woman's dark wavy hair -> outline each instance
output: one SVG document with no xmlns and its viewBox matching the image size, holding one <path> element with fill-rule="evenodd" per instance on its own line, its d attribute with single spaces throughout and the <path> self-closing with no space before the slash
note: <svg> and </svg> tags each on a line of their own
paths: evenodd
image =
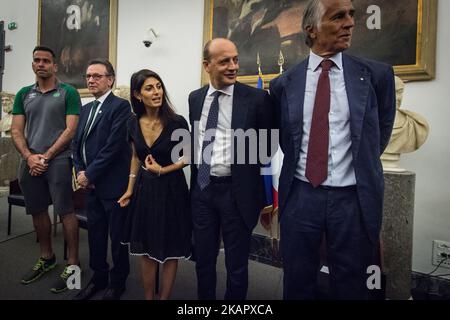
<svg viewBox="0 0 450 320">
<path fill-rule="evenodd" d="M 146 80 L 151 77 L 155 78 L 161 83 L 163 91 L 163 98 L 161 107 L 159 109 L 158 115 L 161 121 L 164 126 L 170 122 L 176 119 L 176 113 L 168 96 L 166 88 L 160 76 L 156 72 L 146 69 L 142 69 L 132 75 L 131 79 L 130 88 L 130 98 L 133 111 L 137 116 L 138 118 L 146 113 L 145 106 L 143 102 L 138 100 L 135 96 L 135 92 L 139 94 Z"/>
</svg>

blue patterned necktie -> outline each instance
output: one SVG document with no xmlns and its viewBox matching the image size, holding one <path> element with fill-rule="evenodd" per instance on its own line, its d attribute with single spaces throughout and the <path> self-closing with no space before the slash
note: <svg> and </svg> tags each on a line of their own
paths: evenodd
<svg viewBox="0 0 450 320">
<path fill-rule="evenodd" d="M 205 129 L 205 133 L 200 157 L 200 164 L 198 169 L 197 182 L 202 191 L 210 182 L 210 173 L 212 153 L 212 147 L 209 153 L 205 155 L 205 150 L 209 145 L 214 143 L 215 139 L 215 132 L 210 140 L 205 140 L 206 135 L 209 129 L 216 131 L 217 126 L 218 122 L 219 108 L 219 102 L 218 100 L 221 93 L 219 90 L 214 93 L 214 98 L 210 108 Z"/>
</svg>

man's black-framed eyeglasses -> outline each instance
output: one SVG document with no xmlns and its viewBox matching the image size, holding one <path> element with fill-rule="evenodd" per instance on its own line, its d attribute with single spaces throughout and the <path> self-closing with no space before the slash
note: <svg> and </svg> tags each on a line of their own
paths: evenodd
<svg viewBox="0 0 450 320">
<path fill-rule="evenodd" d="M 109 74 L 102 75 L 100 74 L 85 74 L 87 75 L 83 75 L 83 76 L 86 80 L 87 82 L 91 77 L 94 81 L 98 81 L 104 77 L 112 76 Z"/>
</svg>

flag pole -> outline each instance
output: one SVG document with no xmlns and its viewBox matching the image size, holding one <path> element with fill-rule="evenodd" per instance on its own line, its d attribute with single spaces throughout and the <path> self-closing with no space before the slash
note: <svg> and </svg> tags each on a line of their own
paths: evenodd
<svg viewBox="0 0 450 320">
<path fill-rule="evenodd" d="M 279 209 L 277 203 L 276 207 L 274 202 L 274 208 L 272 212 L 274 223 L 276 224 L 277 228 L 277 232 L 276 238 L 272 238 L 272 248 L 274 255 L 278 256 L 279 250 L 280 227 L 278 221 L 279 216 L 278 213 Z M 284 71 L 283 66 L 285 62 L 285 60 L 282 51 L 280 50 L 278 59 L 279 71 L 279 75 L 281 75 Z M 279 157 L 276 157 L 278 162 L 279 161 L 280 161 Z M 280 171 L 281 165 L 280 167 L 276 169 Z M 279 176 L 278 172 L 276 176 Z M 278 182 L 276 185 L 278 186 Z M 277 153 L 279 152 L 278 150 Z"/>
<path fill-rule="evenodd" d="M 272 220 L 273 210 L 273 200 L 269 199 L 269 198 L 266 193 L 267 202 L 272 202 L 272 205 L 268 205 L 262 210 L 261 215 L 265 215 L 269 217 L 268 230 L 263 224 L 263 226 L 268 232 L 270 241 L 273 242 Z M 259 52 L 257 52 L 256 61 L 256 62 L 258 69 L 258 77 L 257 88 L 262 89 L 264 89 L 264 82 L 262 78 L 263 76 L 261 66 L 261 61 Z M 267 185 L 266 188 L 267 190 Z"/>
</svg>

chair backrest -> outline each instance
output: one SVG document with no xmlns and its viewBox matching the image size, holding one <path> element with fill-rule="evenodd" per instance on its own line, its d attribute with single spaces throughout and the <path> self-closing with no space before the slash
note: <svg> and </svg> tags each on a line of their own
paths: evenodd
<svg viewBox="0 0 450 320">
<path fill-rule="evenodd" d="M 85 209 L 86 205 L 86 199 L 87 191 L 84 189 L 79 189 L 73 192 L 73 198 L 75 210 L 76 211 Z"/>
<path fill-rule="evenodd" d="M 15 196 L 16 200 L 18 197 L 16 196 L 22 196 L 21 198 L 23 199 L 23 194 L 19 184 L 18 179 L 16 179 L 11 181 L 9 186 L 10 190 L 10 195 L 15 195 L 16 197 Z M 48 205 L 52 205 L 52 201 L 50 197 L 48 200 Z"/>
<path fill-rule="evenodd" d="M 15 194 L 22 194 L 22 192 L 19 185 L 18 180 L 19 179 L 16 179 L 11 181 L 10 182 L 9 186 L 10 190 L 10 195 Z"/>
</svg>

